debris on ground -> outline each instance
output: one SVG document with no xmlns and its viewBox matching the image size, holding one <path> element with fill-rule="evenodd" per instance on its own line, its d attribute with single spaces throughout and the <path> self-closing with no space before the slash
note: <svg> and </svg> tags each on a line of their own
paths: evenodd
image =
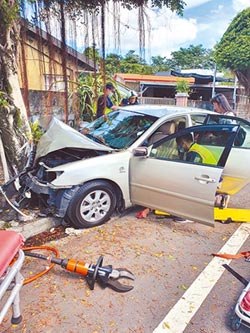
<svg viewBox="0 0 250 333">
<path fill-rule="evenodd" d="M 25 241 L 25 247 L 32 246 L 39 246 L 44 244 L 47 242 L 60 239 L 68 236 L 65 232 L 65 226 L 60 225 L 60 226 L 55 227 L 50 230 L 39 234 L 29 238 Z"/>
</svg>

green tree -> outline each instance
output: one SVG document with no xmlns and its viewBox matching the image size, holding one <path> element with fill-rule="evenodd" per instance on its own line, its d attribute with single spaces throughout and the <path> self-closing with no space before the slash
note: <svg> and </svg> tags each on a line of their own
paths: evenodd
<svg viewBox="0 0 250 333">
<path fill-rule="evenodd" d="M 146 64 L 145 60 L 143 60 L 140 56 L 136 54 L 134 50 L 130 50 L 125 56 L 122 60 L 120 64 L 120 72 L 125 73 L 144 74 L 151 74 L 152 72 L 152 70 L 150 66 Z"/>
<path fill-rule="evenodd" d="M 227 29 L 222 38 L 215 48 L 214 56 L 217 63 L 222 66 L 229 69 L 235 73 L 241 85 L 244 86 L 246 95 L 250 96 L 250 7 L 241 12 L 234 18 L 232 22 Z"/>
<path fill-rule="evenodd" d="M 191 45 L 187 48 L 182 48 L 182 47 L 177 51 L 171 52 L 171 58 L 167 59 L 167 63 L 170 68 L 175 70 L 182 69 L 198 68 L 209 69 L 213 69 L 214 67 L 214 63 L 213 54 L 212 50 L 204 48 L 201 44 L 196 46 L 192 45 Z"/>
<path fill-rule="evenodd" d="M 20 154 L 21 148 L 26 139 L 24 134 L 30 129 L 24 104 L 20 90 L 17 73 L 17 67 L 18 52 L 20 40 L 20 14 L 22 7 L 27 2 L 34 2 L 34 0 L 0 0 L 0 90 L 1 94 L 0 103 L 0 129 L 2 133 L 2 139 L 9 165 L 15 165 L 15 169 L 20 170 L 23 166 L 22 154 Z M 62 49 L 66 50 L 65 37 L 65 13 L 69 13 L 74 21 L 88 11 L 95 14 L 101 11 L 102 23 L 104 23 L 104 6 L 112 0 L 105 0 L 37 0 L 39 6 L 43 11 L 42 18 L 50 19 L 50 14 L 45 15 L 46 9 L 49 13 L 53 11 L 59 15 L 59 21 L 61 25 Z M 151 0 L 151 6 L 157 8 L 165 6 L 181 15 L 185 4 L 184 0 Z M 149 0 L 114 0 L 129 10 L 149 4 Z M 103 42 L 102 52 L 105 47 Z M 64 66 L 66 69 L 66 59 Z M 67 80 L 65 73 L 65 83 Z M 41 19 L 38 15 L 37 20 Z"/>
<path fill-rule="evenodd" d="M 92 60 L 96 59 L 97 62 L 100 62 L 101 57 L 99 53 L 99 50 L 94 47 L 88 47 L 83 51 L 83 55 L 84 55 L 90 59 Z"/>
<path fill-rule="evenodd" d="M 105 60 L 105 67 L 106 73 L 110 75 L 114 75 L 114 73 L 119 72 L 120 72 L 121 62 L 123 58 L 122 57 L 122 56 L 112 53 L 108 55 L 107 56 Z"/>
<path fill-rule="evenodd" d="M 152 64 L 151 64 L 153 72 L 156 73 L 156 72 L 169 71 L 170 69 L 168 62 L 166 57 L 157 56 L 153 56 L 152 59 Z"/>
</svg>

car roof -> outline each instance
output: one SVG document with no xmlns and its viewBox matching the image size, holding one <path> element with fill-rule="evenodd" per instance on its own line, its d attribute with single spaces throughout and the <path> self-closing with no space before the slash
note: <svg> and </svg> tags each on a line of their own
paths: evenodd
<svg viewBox="0 0 250 333">
<path fill-rule="evenodd" d="M 216 112 L 207 110 L 191 107 L 180 107 L 172 105 L 154 105 L 140 104 L 138 105 L 134 105 L 122 107 L 119 107 L 119 109 L 128 111 L 132 111 L 137 113 L 144 114 L 157 117 L 160 118 L 167 115 L 184 114 L 197 114 L 197 113 L 206 115 L 207 114 L 213 114 Z"/>
</svg>

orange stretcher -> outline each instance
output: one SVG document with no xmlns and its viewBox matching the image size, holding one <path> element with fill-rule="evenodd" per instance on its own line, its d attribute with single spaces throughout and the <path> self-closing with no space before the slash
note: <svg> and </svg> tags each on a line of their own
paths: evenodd
<svg viewBox="0 0 250 333">
<path fill-rule="evenodd" d="M 21 248 L 24 242 L 24 239 L 22 235 L 14 231 L 0 230 L 0 301 L 6 294 L 6 300 L 3 305 L 0 309 L 0 325 L 9 309 L 12 305 L 12 313 L 11 324 L 19 324 L 22 320 L 19 303 L 20 303 L 20 290 L 23 284 L 24 279 L 20 271 L 22 267 L 24 260 L 24 253 Z"/>
</svg>

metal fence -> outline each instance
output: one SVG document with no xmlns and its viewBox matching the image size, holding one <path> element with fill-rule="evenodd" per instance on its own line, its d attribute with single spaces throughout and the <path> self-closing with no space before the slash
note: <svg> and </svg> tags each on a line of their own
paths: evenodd
<svg viewBox="0 0 250 333">
<path fill-rule="evenodd" d="M 146 97 L 140 97 L 139 100 L 140 104 L 167 105 L 175 105 L 176 103 L 176 102 L 175 98 L 164 98 Z M 210 102 L 203 101 L 197 100 L 188 100 L 188 102 L 187 102 L 189 107 L 193 107 L 200 108 L 208 110 L 212 110 L 213 108 Z"/>
<path fill-rule="evenodd" d="M 160 105 L 175 105 L 175 99 L 173 98 L 165 98 L 147 97 L 139 97 L 138 99 L 140 104 Z"/>
</svg>

